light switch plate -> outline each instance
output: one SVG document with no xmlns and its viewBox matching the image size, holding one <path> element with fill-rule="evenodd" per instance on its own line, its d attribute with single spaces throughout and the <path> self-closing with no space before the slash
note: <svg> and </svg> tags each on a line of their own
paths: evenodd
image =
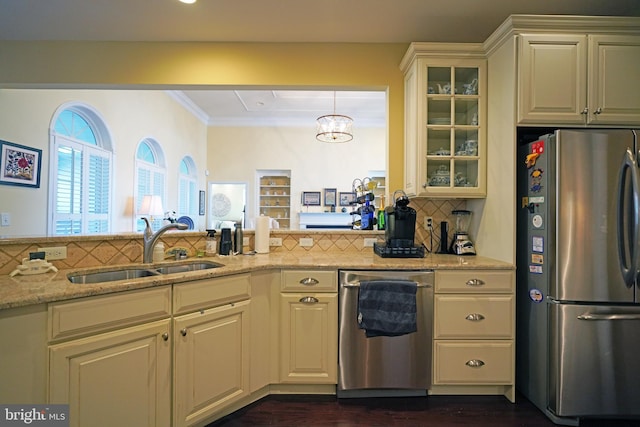
<svg viewBox="0 0 640 427">
<path fill-rule="evenodd" d="M 54 260 L 67 259 L 67 246 L 61 246 L 59 247 L 54 247 L 38 248 L 38 252 L 45 252 L 45 258 L 47 261 Z"/>
</svg>

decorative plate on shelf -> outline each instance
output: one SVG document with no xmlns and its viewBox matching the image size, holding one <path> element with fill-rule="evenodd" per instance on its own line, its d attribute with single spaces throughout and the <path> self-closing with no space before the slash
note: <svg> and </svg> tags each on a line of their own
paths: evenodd
<svg viewBox="0 0 640 427">
<path fill-rule="evenodd" d="M 223 217 L 229 213 L 231 209 L 231 201 L 225 194 L 217 193 L 212 195 L 212 215 L 215 217 Z"/>
<path fill-rule="evenodd" d="M 183 217 L 179 217 L 177 220 L 178 223 L 182 223 L 187 225 L 189 230 L 193 230 L 194 228 L 194 223 L 192 219 L 190 217 L 186 216 L 181 216 Z"/>
</svg>

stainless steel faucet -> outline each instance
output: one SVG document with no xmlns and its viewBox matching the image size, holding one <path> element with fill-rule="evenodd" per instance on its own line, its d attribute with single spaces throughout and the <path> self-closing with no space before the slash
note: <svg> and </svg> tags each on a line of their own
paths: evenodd
<svg viewBox="0 0 640 427">
<path fill-rule="evenodd" d="M 153 260 L 153 250 L 156 243 L 159 237 L 164 233 L 170 229 L 175 229 L 184 230 L 188 229 L 188 225 L 181 223 L 171 223 L 164 226 L 160 228 L 157 232 L 153 233 L 152 229 L 148 220 L 146 217 L 141 218 L 145 221 L 146 225 L 143 235 L 143 263 L 151 263 Z"/>
</svg>

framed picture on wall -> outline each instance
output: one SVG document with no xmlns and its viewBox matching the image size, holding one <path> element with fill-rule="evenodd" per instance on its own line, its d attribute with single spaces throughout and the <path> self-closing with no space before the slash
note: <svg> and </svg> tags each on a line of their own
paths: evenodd
<svg viewBox="0 0 640 427">
<path fill-rule="evenodd" d="M 205 191 L 201 190 L 199 192 L 199 216 L 204 216 L 205 214 Z"/>
<path fill-rule="evenodd" d="M 31 187 L 36 188 L 40 188 L 41 156 L 42 150 L 29 147 L 0 140 L 0 184 Z"/>
<path fill-rule="evenodd" d="M 340 192 L 339 195 L 339 200 L 340 206 L 348 206 L 356 202 L 356 197 L 355 193 L 351 192 Z"/>
<path fill-rule="evenodd" d="M 321 193 L 319 192 L 302 192 L 302 204 L 305 206 L 319 206 L 322 204 L 320 203 Z"/>
<path fill-rule="evenodd" d="M 338 189 L 332 188 L 325 188 L 324 191 L 324 206 L 336 206 L 337 190 Z"/>
</svg>

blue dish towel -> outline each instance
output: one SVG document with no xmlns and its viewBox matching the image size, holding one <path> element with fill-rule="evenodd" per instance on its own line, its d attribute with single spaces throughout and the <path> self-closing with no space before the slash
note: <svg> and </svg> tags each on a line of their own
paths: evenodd
<svg viewBox="0 0 640 427">
<path fill-rule="evenodd" d="M 389 336 L 398 336 L 412 333 L 417 331 L 416 312 L 416 302 L 417 284 L 411 281 L 401 280 L 371 280 L 373 281 L 361 281 L 358 298 L 358 320 L 359 328 L 365 330 L 366 337 Z"/>
</svg>

